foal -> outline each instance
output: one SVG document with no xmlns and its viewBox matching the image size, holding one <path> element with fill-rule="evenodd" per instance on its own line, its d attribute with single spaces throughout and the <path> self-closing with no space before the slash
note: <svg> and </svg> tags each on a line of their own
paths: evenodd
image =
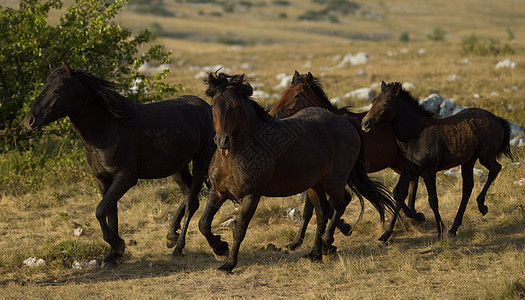
<svg viewBox="0 0 525 300">
<path fill-rule="evenodd" d="M 394 196 L 397 205 L 395 214 L 389 226 L 379 241 L 387 241 L 392 234 L 399 209 L 405 207 L 404 199 L 407 195 L 408 183 L 418 176 L 423 177 L 428 192 L 429 202 L 435 216 L 438 235 L 441 239 L 444 226 L 439 213 L 436 189 L 436 172 L 461 165 L 463 184 L 462 199 L 455 219 L 452 226 L 448 232 L 448 236 L 455 236 L 458 228 L 461 224 L 466 207 L 474 185 L 473 178 L 473 167 L 477 160 L 489 170 L 488 179 L 477 199 L 478 209 L 484 216 L 488 211 L 488 207 L 484 204 L 487 191 L 501 169 L 497 158 L 503 154 L 512 159 L 509 142 L 510 138 L 510 127 L 508 121 L 496 116 L 485 110 L 477 108 L 468 108 L 448 117 L 440 118 L 434 118 L 432 113 L 427 111 L 419 105 L 418 101 L 414 98 L 397 83 L 386 84 L 382 81 L 381 92 L 373 101 L 372 107 L 362 121 L 362 129 L 367 132 L 376 126 L 387 122 L 391 123 L 403 156 L 403 168 L 398 182 L 394 190 Z"/>
</svg>

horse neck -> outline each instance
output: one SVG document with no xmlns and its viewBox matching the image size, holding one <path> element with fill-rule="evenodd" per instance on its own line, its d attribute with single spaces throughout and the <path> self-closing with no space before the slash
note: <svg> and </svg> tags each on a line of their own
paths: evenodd
<svg viewBox="0 0 525 300">
<path fill-rule="evenodd" d="M 427 116 L 423 115 L 419 112 L 410 104 L 403 100 L 399 100 L 401 101 L 397 101 L 397 113 L 394 117 L 391 122 L 392 127 L 395 133 L 397 140 L 401 142 L 407 142 L 419 138 L 421 132 L 428 124 L 431 118 Z"/>
<path fill-rule="evenodd" d="M 242 150 L 246 145 L 255 139 L 260 132 L 262 128 L 268 124 L 268 120 L 262 119 L 255 110 L 254 106 L 248 101 L 246 106 L 247 112 L 245 118 L 244 124 L 240 126 L 238 133 L 232 136 L 232 147 L 231 149 L 232 153 L 238 152 Z"/>
<path fill-rule="evenodd" d="M 108 146 L 108 137 L 115 135 L 115 130 L 119 123 L 101 104 L 84 97 L 83 98 L 74 100 L 76 104 L 69 116 L 70 119 L 75 130 L 81 139 L 85 146 L 87 148 L 92 146 L 96 148 L 104 148 Z"/>
</svg>

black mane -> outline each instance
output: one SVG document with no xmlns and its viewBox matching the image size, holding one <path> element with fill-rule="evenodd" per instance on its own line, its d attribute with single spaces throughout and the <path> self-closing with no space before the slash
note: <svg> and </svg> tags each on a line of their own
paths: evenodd
<svg viewBox="0 0 525 300">
<path fill-rule="evenodd" d="M 49 79 L 56 78 L 60 78 L 61 81 L 65 81 L 71 79 L 71 77 L 75 77 L 81 81 L 88 93 L 87 98 L 92 99 L 100 104 L 115 117 L 119 119 L 124 119 L 130 117 L 133 111 L 134 102 L 115 91 L 121 86 L 117 83 L 111 82 L 95 76 L 93 74 L 78 70 L 71 70 L 71 73 L 67 73 L 64 68 L 60 67 L 52 69 Z"/>
<path fill-rule="evenodd" d="M 255 101 L 250 97 L 253 93 L 253 89 L 251 85 L 245 80 L 244 75 L 230 75 L 223 73 L 209 72 L 207 77 L 204 81 L 208 86 L 208 87 L 205 93 L 207 96 L 212 98 L 228 89 L 233 90 L 236 94 L 240 96 L 244 99 L 248 101 L 248 104 L 251 104 L 255 111 L 258 116 L 262 119 L 266 121 L 274 120 L 272 116 L 268 114 L 268 110 L 267 110 L 262 107 Z"/>
<path fill-rule="evenodd" d="M 322 87 L 322 83 L 317 77 L 313 76 L 313 81 L 310 85 L 310 87 L 321 101 L 324 103 L 324 107 L 330 111 L 336 113 L 347 113 L 354 114 L 348 110 L 349 106 L 339 108 L 330 101 L 327 96 Z M 300 84 L 305 84 L 306 80 L 307 74 L 302 74 L 294 77 L 291 84 L 302 83 Z"/>
<path fill-rule="evenodd" d="M 433 112 L 429 111 L 422 106 L 419 101 L 412 96 L 411 93 L 402 88 L 402 84 L 398 82 L 392 82 L 381 87 L 381 93 L 388 93 L 394 97 L 398 96 L 398 97 L 402 99 L 412 107 L 420 114 L 431 118 L 434 114 Z"/>
</svg>

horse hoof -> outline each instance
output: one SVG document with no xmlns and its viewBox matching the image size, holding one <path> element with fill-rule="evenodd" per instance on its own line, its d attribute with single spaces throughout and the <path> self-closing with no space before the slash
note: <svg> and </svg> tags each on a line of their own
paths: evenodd
<svg viewBox="0 0 525 300">
<path fill-rule="evenodd" d="M 228 244 L 225 242 L 224 241 L 225 246 L 222 251 L 218 251 L 218 253 L 214 251 L 214 255 L 217 261 L 224 261 L 228 259 L 229 255 L 229 251 Z"/>
<path fill-rule="evenodd" d="M 307 254 L 303 256 L 303 257 L 308 259 L 312 261 L 322 261 L 322 257 L 323 255 L 319 253 L 313 252 L 311 252 Z"/>
<path fill-rule="evenodd" d="M 337 253 L 333 253 L 329 254 L 323 254 L 322 257 L 322 262 L 326 264 L 329 263 L 333 262 L 335 260 L 336 254 Z"/>
<path fill-rule="evenodd" d="M 339 229 L 343 235 L 348 236 L 350 236 L 352 234 L 353 230 L 351 225 L 345 223 L 345 224 L 340 227 L 342 228 L 339 228 Z"/>
<path fill-rule="evenodd" d="M 115 249 L 112 249 L 114 253 L 118 256 L 122 256 L 124 254 L 126 246 L 124 240 L 120 238 L 119 239 L 119 243 Z"/>
<path fill-rule="evenodd" d="M 179 234 L 175 232 L 169 232 L 166 237 L 167 239 L 166 245 L 168 249 L 175 247 L 176 244 L 179 237 Z"/>
<path fill-rule="evenodd" d="M 456 231 L 449 230 L 447 235 L 448 235 L 449 238 L 453 238 L 456 237 Z"/>
<path fill-rule="evenodd" d="M 115 260 L 108 260 L 110 261 L 105 261 L 103 266 L 102 269 L 104 271 L 115 269 L 117 266 L 117 264 Z"/>
<path fill-rule="evenodd" d="M 484 205 L 483 206 L 479 206 L 479 210 L 480 212 L 483 216 L 487 214 L 488 212 L 488 207 Z"/>
<path fill-rule="evenodd" d="M 291 243 L 283 247 L 284 249 L 292 251 L 296 250 L 301 244 L 302 243 Z"/>
<path fill-rule="evenodd" d="M 419 222 L 425 222 L 426 218 L 425 220 L 425 215 L 422 213 L 416 213 L 416 215 L 414 219 Z"/>
<path fill-rule="evenodd" d="M 232 271 L 234 267 L 234 265 L 233 267 L 230 263 L 226 263 L 224 264 L 218 268 L 217 269 L 217 270 L 225 272 L 229 274 L 233 272 Z"/>
<path fill-rule="evenodd" d="M 177 257 L 182 257 L 183 255 L 182 249 L 176 248 L 175 248 L 172 253 L 172 256 Z"/>
</svg>

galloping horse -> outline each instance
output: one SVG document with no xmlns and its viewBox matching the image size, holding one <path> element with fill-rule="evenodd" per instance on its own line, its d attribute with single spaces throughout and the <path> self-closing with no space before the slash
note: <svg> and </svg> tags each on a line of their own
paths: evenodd
<svg viewBox="0 0 525 300">
<path fill-rule="evenodd" d="M 380 239 L 386 242 L 392 233 L 398 211 L 405 206 L 404 200 L 407 194 L 408 183 L 419 176 L 423 177 L 428 192 L 429 202 L 435 216 L 438 235 L 441 239 L 444 226 L 439 213 L 436 189 L 436 172 L 461 165 L 463 185 L 461 203 L 452 227 L 448 232 L 448 236 L 455 236 L 458 228 L 461 224 L 466 207 L 474 185 L 473 178 L 473 167 L 477 160 L 489 170 L 488 179 L 477 199 L 478 209 L 484 216 L 488 211 L 488 207 L 484 204 L 487 191 L 502 167 L 496 159 L 503 154 L 512 159 L 509 142 L 510 136 L 509 122 L 485 110 L 477 108 L 468 108 L 448 117 L 440 118 L 434 118 L 432 113 L 427 111 L 419 105 L 418 101 L 414 98 L 397 83 L 386 84 L 382 81 L 381 94 L 374 99 L 372 107 L 362 121 L 362 127 L 365 132 L 381 124 L 388 122 L 392 125 L 403 156 L 403 168 L 398 182 L 394 190 L 394 197 L 396 201 L 396 212 L 389 227 Z"/>
<path fill-rule="evenodd" d="M 307 107 L 321 107 L 339 115 L 346 115 L 355 118 L 360 122 L 367 112 L 354 113 L 345 108 L 338 109 L 330 102 L 322 88 L 320 81 L 309 72 L 306 74 L 299 74 L 296 70 L 293 76 L 291 85 L 282 92 L 282 97 L 272 109 L 269 113 L 280 118 L 288 117 Z M 401 158 L 394 132 L 390 124 L 385 123 L 380 125 L 368 132 L 364 132 L 363 136 L 365 151 L 365 160 L 369 173 L 380 171 L 386 168 L 390 168 L 401 174 Z M 307 227 L 312 215 L 312 204 L 306 198 L 300 229 L 295 239 L 286 247 L 293 250 L 302 244 Z M 406 210 L 405 214 L 410 217 L 424 222 L 424 214 L 414 212 L 414 205 L 418 183 L 417 178 L 410 182 L 409 205 L 410 210 Z"/>
<path fill-rule="evenodd" d="M 211 186 L 205 210 L 199 222 L 199 229 L 206 238 L 216 256 L 228 259 L 219 269 L 229 272 L 236 266 L 240 245 L 245 236 L 248 225 L 256 209 L 261 196 L 282 197 L 293 195 L 307 190 L 316 212 L 317 220 L 317 228 L 313 247 L 308 256 L 313 259 L 318 259 L 325 255 L 332 255 L 336 249 L 332 244 L 336 222 L 343 213 L 349 201 L 344 198 L 345 187 L 347 183 L 359 197 L 365 197 L 376 207 L 383 221 L 385 208 L 391 209 L 394 205 L 385 188 L 368 178 L 362 156 L 362 143 L 356 120 L 343 116 L 339 116 L 319 108 L 308 108 L 290 118 L 277 121 L 251 98 L 254 89 L 244 80 L 244 75 L 233 75 L 209 73 L 206 81 L 208 85 L 206 95 L 212 98 L 213 123 L 216 132 L 215 141 L 218 147 L 210 164 L 209 175 Z M 230 252 L 227 243 L 211 232 L 211 223 L 217 211 L 228 198 L 242 203 L 239 219 L 233 230 L 233 246 Z M 328 219 L 328 206 L 325 193 L 332 197 L 334 204 L 334 212 L 327 228 L 326 224 Z"/>
<path fill-rule="evenodd" d="M 86 157 L 103 197 L 96 210 L 96 216 L 100 224 L 104 240 L 111 245 L 110 253 L 104 260 L 104 268 L 116 267 L 116 258 L 121 257 L 125 250 L 125 243 L 118 233 L 118 224 L 117 201 L 132 187 L 137 183 L 138 178 L 148 179 L 166 177 L 172 175 L 185 195 L 185 199 L 178 209 L 176 215 L 171 221 L 168 236 L 168 246 L 176 245 L 173 255 L 180 255 L 185 244 L 185 235 L 190 219 L 199 206 L 198 195 L 206 175 L 211 158 L 216 148 L 213 142 L 213 130 L 211 108 L 205 101 L 195 96 L 181 96 L 174 99 L 148 104 L 138 104 L 115 92 L 117 85 L 85 72 L 72 70 L 67 64 L 52 70 L 47 82 L 31 107 L 25 119 L 26 126 L 33 130 L 39 130 L 42 126 L 68 115 L 75 130 L 84 144 Z M 184 216 L 185 218 L 180 235 L 176 233 Z M 193 162 L 192 166 L 193 176 L 189 172 L 189 161 Z"/>
</svg>

